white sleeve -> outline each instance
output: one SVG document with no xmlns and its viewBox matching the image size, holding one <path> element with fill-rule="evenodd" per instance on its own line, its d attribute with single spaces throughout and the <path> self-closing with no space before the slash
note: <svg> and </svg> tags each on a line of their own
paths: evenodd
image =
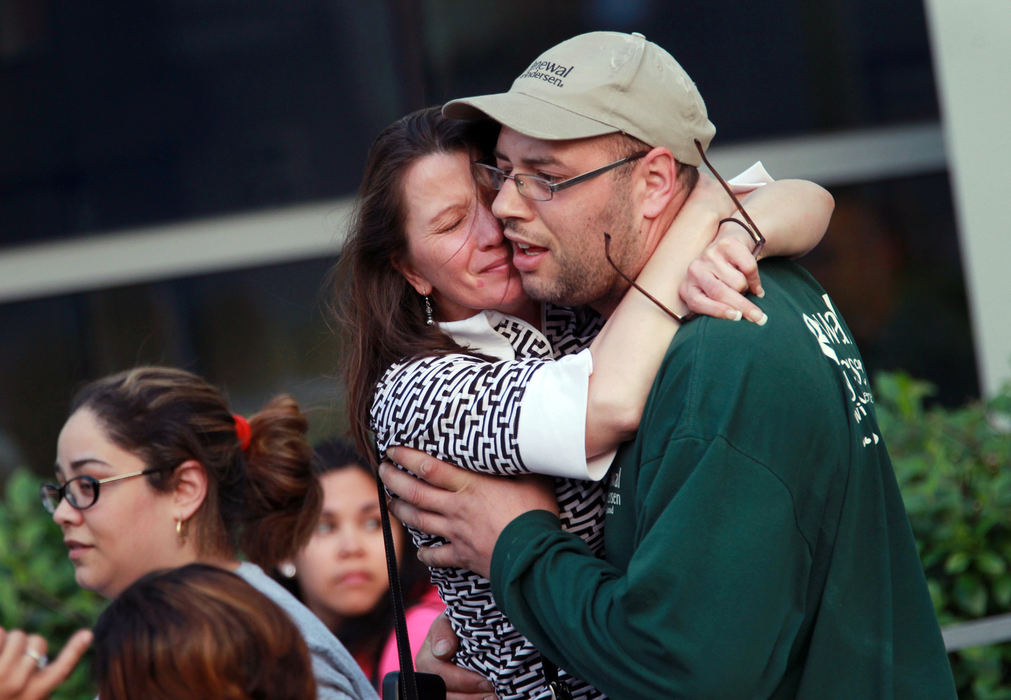
<svg viewBox="0 0 1011 700">
<path fill-rule="evenodd" d="M 535 473 L 583 479 L 600 479 L 607 470 L 614 453 L 596 458 L 588 465 L 585 455 L 585 427 L 588 379 L 593 367 L 589 350 L 557 360 L 535 359 L 489 362 L 468 355 L 451 355 L 411 360 L 392 366 L 378 383 L 370 416 L 379 449 L 384 452 L 394 444 L 420 449 L 436 457 L 474 471 L 495 474 Z"/>
<path fill-rule="evenodd" d="M 586 455 L 585 436 L 589 378 L 592 373 L 592 357 L 588 349 L 575 354 L 563 357 L 541 368 L 532 375 L 524 393 L 519 416 L 518 440 L 523 461 L 531 472 L 566 478 L 598 480 L 606 474 L 616 450 L 587 461 Z"/>
<path fill-rule="evenodd" d="M 371 412 L 371 426 L 381 452 L 393 445 L 409 446 L 473 471 L 495 474 L 519 474 L 531 472 L 520 457 L 518 434 L 519 413 L 523 395 L 531 377 L 544 367 L 555 364 L 551 359 L 531 359 L 490 362 L 468 355 L 449 355 L 409 360 L 392 366 L 377 384 Z"/>
<path fill-rule="evenodd" d="M 774 182 L 774 178 L 767 172 L 761 161 L 757 162 L 738 175 L 728 180 L 731 190 L 737 195 L 747 194 L 756 189 L 767 184 Z"/>
</svg>

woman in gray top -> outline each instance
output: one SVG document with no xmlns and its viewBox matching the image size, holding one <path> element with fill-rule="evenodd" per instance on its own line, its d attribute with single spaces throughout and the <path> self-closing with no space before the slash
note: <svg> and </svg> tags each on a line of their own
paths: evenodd
<svg viewBox="0 0 1011 700">
<path fill-rule="evenodd" d="M 234 571 L 284 609 L 300 629 L 310 650 L 319 698 L 375 698 L 375 692 L 348 652 L 311 612 L 262 572 L 294 554 L 310 537 L 320 506 L 320 490 L 309 468 L 311 449 L 305 440 L 307 420 L 291 396 L 279 395 L 248 420 L 232 414 L 222 392 L 196 375 L 172 368 L 140 367 L 95 381 L 78 393 L 58 440 L 55 483 L 42 486 L 42 501 L 62 530 L 78 584 L 112 599 L 147 572 L 201 561 Z M 248 561 L 240 562 L 240 551 Z"/>
</svg>

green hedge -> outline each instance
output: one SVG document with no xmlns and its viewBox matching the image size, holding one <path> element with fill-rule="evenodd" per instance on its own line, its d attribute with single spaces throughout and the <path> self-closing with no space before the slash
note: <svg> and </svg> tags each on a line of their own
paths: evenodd
<svg viewBox="0 0 1011 700">
<path fill-rule="evenodd" d="M 930 385 L 901 373 L 877 375 L 874 382 L 879 422 L 889 449 L 941 626 L 1011 611 L 1011 384 L 988 402 L 973 402 L 957 409 L 927 408 L 924 401 L 934 392 Z M 988 700 L 1011 699 L 1011 642 L 968 649 L 949 655 L 960 696 Z"/>
<path fill-rule="evenodd" d="M 874 378 L 878 417 L 890 451 L 941 625 L 1011 611 L 1011 436 L 1005 423 L 1011 415 L 1011 385 L 988 403 L 971 403 L 957 409 L 927 408 L 924 401 L 933 393 L 930 385 L 901 373 L 884 373 Z M 75 629 L 93 624 L 103 605 L 102 599 L 76 586 L 60 532 L 40 506 L 38 495 L 39 478 L 19 469 L 7 480 L 5 497 L 0 503 L 0 625 L 6 628 L 18 627 L 43 634 L 57 650 Z M 950 656 L 960 695 L 988 700 L 1011 699 L 1011 643 L 964 650 Z M 87 700 L 94 697 L 87 658 L 53 697 Z"/>
<path fill-rule="evenodd" d="M 4 498 L 0 503 L 0 625 L 6 629 L 18 628 L 43 635 L 49 643 L 50 657 L 54 656 L 73 632 L 83 627 L 92 627 L 104 604 L 102 598 L 77 586 L 60 530 L 41 506 L 39 495 L 40 479 L 24 470 L 16 470 L 6 481 Z M 95 690 L 91 681 L 90 651 L 70 677 L 52 696 L 56 700 L 89 700 L 95 697 Z"/>
</svg>

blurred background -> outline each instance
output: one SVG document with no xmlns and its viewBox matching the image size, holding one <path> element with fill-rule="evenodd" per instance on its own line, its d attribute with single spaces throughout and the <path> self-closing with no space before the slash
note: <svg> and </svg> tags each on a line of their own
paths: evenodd
<svg viewBox="0 0 1011 700">
<path fill-rule="evenodd" d="M 975 35 L 963 25 L 969 6 L 993 7 L 1005 19 L 1007 0 L 969 0 L 956 12 L 946 0 L 787 0 L 769 3 L 639 0 L 532 1 L 396 0 L 369 3 L 340 0 L 105 0 L 0 0 L 0 480 L 18 465 L 48 476 L 68 401 L 82 382 L 143 362 L 190 368 L 226 388 L 237 411 L 251 413 L 276 391 L 291 391 L 310 412 L 314 439 L 346 429 L 333 336 L 325 321 L 326 273 L 339 255 L 344 224 L 370 141 L 384 125 L 408 111 L 461 96 L 503 90 L 543 49 L 574 34 L 595 29 L 637 30 L 670 51 L 696 80 L 718 131 L 710 154 L 728 176 L 759 158 L 776 177 L 810 177 L 832 190 L 837 209 L 827 238 L 803 263 L 826 285 L 856 336 L 870 371 L 901 368 L 938 386 L 935 402 L 954 406 L 985 393 L 1006 375 L 1011 350 L 994 360 L 991 336 L 1006 326 L 983 302 L 998 294 L 966 254 L 998 262 L 1008 259 L 1007 234 L 966 215 L 980 191 L 979 140 L 1003 113 L 972 102 L 964 64 L 1007 44 L 1007 19 L 993 41 L 984 12 Z M 997 65 L 973 94 L 1008 105 L 1010 91 Z M 982 152 L 1009 155 L 1006 134 Z M 960 133 L 977 137 L 963 149 Z"/>
</svg>

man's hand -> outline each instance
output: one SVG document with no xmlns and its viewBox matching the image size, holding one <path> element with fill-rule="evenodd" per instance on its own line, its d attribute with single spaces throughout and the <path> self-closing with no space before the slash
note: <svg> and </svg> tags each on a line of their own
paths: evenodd
<svg viewBox="0 0 1011 700">
<path fill-rule="evenodd" d="M 458 646 L 458 640 L 446 616 L 443 612 L 433 621 L 425 640 L 416 657 L 415 664 L 418 672 L 438 674 L 445 680 L 447 691 L 447 700 L 486 700 L 494 697 L 492 684 L 478 673 L 461 668 L 452 662 Z"/>
<path fill-rule="evenodd" d="M 449 542 L 443 546 L 421 548 L 418 557 L 429 566 L 466 568 L 488 578 L 491 558 L 498 536 L 511 521 L 525 512 L 543 509 L 558 514 L 552 481 L 546 477 L 506 477 L 490 476 L 467 471 L 411 448 L 395 447 L 386 451 L 389 457 L 419 478 L 415 478 L 386 462 L 380 465 L 379 473 L 386 487 L 399 498 L 393 499 L 390 505 L 391 512 L 405 524 L 431 534 L 443 537 Z"/>
<path fill-rule="evenodd" d="M 0 700 L 40 700 L 49 696 L 70 674 L 92 641 L 92 633 L 88 630 L 80 630 L 72 636 L 55 660 L 46 664 L 47 642 L 39 635 L 28 635 L 20 630 L 6 631 L 0 627 Z"/>
</svg>

